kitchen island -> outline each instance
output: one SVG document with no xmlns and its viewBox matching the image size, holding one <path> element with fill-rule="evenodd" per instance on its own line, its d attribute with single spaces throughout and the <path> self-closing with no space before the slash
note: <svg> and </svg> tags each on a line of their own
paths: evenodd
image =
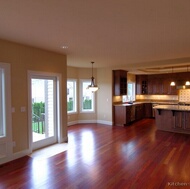
<svg viewBox="0 0 190 189">
<path fill-rule="evenodd" d="M 154 112 L 152 108 L 156 105 L 160 104 L 169 105 L 177 105 L 178 102 L 170 101 L 152 101 L 148 100 L 150 101 L 138 101 L 130 103 L 129 102 L 123 103 L 115 103 L 113 106 L 114 124 L 114 125 L 119 126 L 126 126 L 131 124 L 135 121 L 142 120 L 140 119 L 147 118 L 153 118 L 155 117 Z"/>
<path fill-rule="evenodd" d="M 181 133 L 190 134 L 190 106 L 178 105 L 159 105 L 154 107 L 155 113 L 156 127 L 157 125 L 158 130 L 168 131 L 173 132 Z"/>
</svg>

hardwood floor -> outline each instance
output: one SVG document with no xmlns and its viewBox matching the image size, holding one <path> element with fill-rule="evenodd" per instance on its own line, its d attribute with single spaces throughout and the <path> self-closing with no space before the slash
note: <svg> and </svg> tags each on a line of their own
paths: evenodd
<svg viewBox="0 0 190 189">
<path fill-rule="evenodd" d="M 36 160 L 27 156 L 9 163 L 0 166 L 0 189 L 16 189 L 20 188 L 25 189 L 32 189 L 36 188 L 41 189 L 76 189 L 107 189 L 138 188 L 142 189 L 171 188 L 190 188 L 190 135 L 178 134 L 156 130 L 155 119 L 145 119 L 130 126 L 126 127 L 114 127 L 106 125 L 96 124 L 89 124 L 77 125 L 69 127 L 69 139 L 68 150 L 49 158 L 41 160 Z"/>
</svg>

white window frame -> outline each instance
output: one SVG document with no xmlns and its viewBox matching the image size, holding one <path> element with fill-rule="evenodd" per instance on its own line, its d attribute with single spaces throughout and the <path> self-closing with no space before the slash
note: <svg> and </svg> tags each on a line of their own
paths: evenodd
<svg viewBox="0 0 190 189">
<path fill-rule="evenodd" d="M 83 109 L 83 83 L 85 82 L 89 82 L 90 85 L 91 81 L 90 79 L 81 79 L 80 82 L 80 113 L 94 113 L 95 111 L 95 93 L 90 92 L 92 93 L 92 109 L 91 110 L 87 109 Z"/>
<path fill-rule="evenodd" d="M 128 82 L 127 85 L 127 90 L 128 100 L 136 101 L 134 100 L 136 100 L 135 87 L 135 83 L 133 82 Z M 129 99 L 129 94 L 128 93 L 129 89 L 128 91 L 128 85 L 131 84 L 132 84 L 132 99 Z"/>
<path fill-rule="evenodd" d="M 4 92 L 3 96 L 4 94 L 4 111 L 3 115 L 4 117 L 4 121 L 3 121 L 5 125 L 4 126 L 5 128 L 4 133 L 5 131 L 4 136 L 0 137 L 0 164 L 5 163 L 11 160 L 12 160 L 12 155 L 13 151 L 12 149 L 13 145 L 12 136 L 12 125 L 11 102 L 11 77 L 10 64 L 0 62 L 0 67 L 3 71 L 4 76 L 3 78 Z"/>
<path fill-rule="evenodd" d="M 67 81 L 68 82 L 73 82 L 74 90 L 73 88 L 74 92 L 73 90 L 74 95 L 73 96 L 74 100 L 73 98 L 74 110 L 72 111 L 67 111 L 68 114 L 72 114 L 77 113 L 77 94 L 76 96 L 77 92 L 77 80 L 76 79 L 72 79 L 68 78 Z"/>
<path fill-rule="evenodd" d="M 1 68 L 0 66 L 0 88 L 2 89 L 0 93 L 0 138 L 6 137 L 6 119 L 5 114 L 6 116 L 5 110 L 6 112 L 5 101 L 5 72 L 4 68 Z"/>
</svg>

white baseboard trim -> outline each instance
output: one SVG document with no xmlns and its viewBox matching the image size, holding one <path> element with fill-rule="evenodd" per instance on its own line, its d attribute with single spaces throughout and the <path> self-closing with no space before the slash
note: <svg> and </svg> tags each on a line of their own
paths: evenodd
<svg viewBox="0 0 190 189">
<path fill-rule="evenodd" d="M 0 165 L 7 163 L 13 160 L 12 157 L 10 157 L 4 156 L 6 157 L 1 157 L 0 161 Z"/>
<path fill-rule="evenodd" d="M 24 150 L 16 153 L 13 153 L 13 160 L 23 157 L 30 154 L 31 153 L 29 149 L 26 149 L 28 150 Z"/>
<path fill-rule="evenodd" d="M 93 123 L 97 123 L 97 120 L 78 120 L 79 125 L 80 124 Z"/>
<path fill-rule="evenodd" d="M 67 125 L 68 126 L 74 125 L 79 123 L 77 122 L 79 121 L 71 121 L 73 122 L 68 122 Z"/>
<path fill-rule="evenodd" d="M 81 124 L 92 123 L 96 123 L 108 125 L 113 125 L 113 122 L 109 121 L 101 120 L 80 120 L 76 121 L 68 122 L 67 126 L 68 125 L 69 126 L 77 124 Z"/>
<path fill-rule="evenodd" d="M 20 152 L 14 153 L 9 157 L 7 157 L 3 158 L 0 162 L 0 164 L 4 164 L 9 162 L 20 158 L 28 155 L 31 153 L 29 149 L 21 151 Z"/>
<path fill-rule="evenodd" d="M 97 123 L 102 124 L 109 125 L 113 125 L 113 122 L 109 121 L 101 120 L 97 120 Z"/>
</svg>

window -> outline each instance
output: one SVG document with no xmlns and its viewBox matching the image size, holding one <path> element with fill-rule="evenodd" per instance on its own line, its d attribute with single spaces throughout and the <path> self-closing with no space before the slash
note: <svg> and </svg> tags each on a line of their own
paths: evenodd
<svg viewBox="0 0 190 189">
<path fill-rule="evenodd" d="M 135 83 L 129 82 L 127 86 L 127 90 L 128 100 L 133 101 L 135 101 L 136 97 L 135 99 Z"/>
<path fill-rule="evenodd" d="M 4 69 L 1 69 L 0 67 L 0 137 L 2 137 L 6 136 L 5 129 L 6 129 L 5 126 L 5 96 L 4 92 L 5 94 L 4 78 Z"/>
<path fill-rule="evenodd" d="M 0 164 L 4 163 L 8 161 L 12 158 L 12 133 L 12 127 L 11 104 L 11 96 L 10 75 L 10 64 L 0 62 Z"/>
<path fill-rule="evenodd" d="M 68 113 L 72 113 L 77 112 L 76 105 L 76 80 L 73 79 L 69 79 L 67 82 L 67 111 Z"/>
<path fill-rule="evenodd" d="M 90 86 L 91 82 L 90 80 L 81 80 L 82 93 L 81 108 L 82 112 L 93 112 L 94 110 L 94 93 L 93 93 L 89 90 L 87 88 L 89 84 Z"/>
</svg>

